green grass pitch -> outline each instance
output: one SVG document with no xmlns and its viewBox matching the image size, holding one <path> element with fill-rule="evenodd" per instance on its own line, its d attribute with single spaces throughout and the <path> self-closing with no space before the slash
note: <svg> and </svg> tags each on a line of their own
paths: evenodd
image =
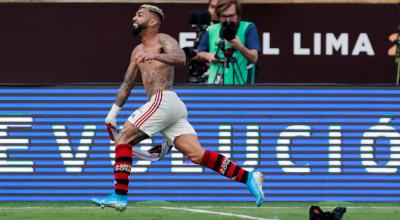
<svg viewBox="0 0 400 220">
<path fill-rule="evenodd" d="M 147 201 L 145 202 L 130 202 L 127 210 L 121 213 L 109 208 L 101 209 L 88 202 L 4 202 L 0 203 L 0 220 L 9 220 L 13 219 L 18 220 L 81 220 L 108 220 L 113 219 L 124 220 L 143 219 L 156 220 L 163 219 L 170 220 L 174 219 L 201 220 L 244 219 L 273 220 L 271 219 L 288 220 L 307 220 L 309 207 L 312 205 L 318 205 L 325 211 L 330 211 L 335 207 L 340 205 L 348 208 L 343 220 L 391 220 L 400 218 L 400 203 L 355 203 L 333 202 L 311 203 L 300 203 L 266 202 L 263 207 L 258 208 L 252 203 L 194 202 L 177 202 L 155 201 Z"/>
</svg>

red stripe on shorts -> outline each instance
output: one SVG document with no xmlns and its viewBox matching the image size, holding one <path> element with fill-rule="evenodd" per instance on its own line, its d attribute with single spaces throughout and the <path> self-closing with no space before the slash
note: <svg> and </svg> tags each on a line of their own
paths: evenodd
<svg viewBox="0 0 400 220">
<path fill-rule="evenodd" d="M 162 99 L 162 92 L 161 90 L 156 93 L 155 103 L 154 101 L 152 105 L 140 118 L 139 118 L 135 124 L 136 127 L 139 128 L 150 118 L 159 107 L 161 103 Z"/>
<path fill-rule="evenodd" d="M 156 106 L 158 99 L 158 93 L 154 94 L 156 95 L 155 99 L 149 109 L 141 116 L 136 121 L 134 125 L 137 127 L 139 126 L 137 126 L 142 119 Z"/>
</svg>

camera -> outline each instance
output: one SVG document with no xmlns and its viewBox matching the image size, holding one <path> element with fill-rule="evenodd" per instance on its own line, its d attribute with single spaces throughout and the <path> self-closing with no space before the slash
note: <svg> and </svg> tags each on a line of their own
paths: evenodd
<svg viewBox="0 0 400 220">
<path fill-rule="evenodd" d="M 224 39 L 229 41 L 235 38 L 236 36 L 237 31 L 237 27 L 235 23 L 232 21 L 226 21 L 222 23 L 222 25 L 220 33 L 220 37 Z"/>
<path fill-rule="evenodd" d="M 207 77 L 206 73 L 208 69 L 208 67 L 204 62 L 200 62 L 192 59 L 196 56 L 197 52 L 195 51 L 193 47 L 184 47 L 183 50 L 189 62 L 187 65 L 187 73 L 189 78 L 188 78 L 190 83 L 200 83 L 205 82 L 207 81 Z"/>
<path fill-rule="evenodd" d="M 188 22 L 194 29 L 196 33 L 196 38 L 194 42 L 194 48 L 196 48 L 199 46 L 202 36 L 206 33 L 207 29 L 210 24 L 211 21 L 209 13 L 206 11 L 193 11 L 188 13 Z"/>
<path fill-rule="evenodd" d="M 206 30 L 209 25 L 210 25 L 211 19 L 209 13 L 206 11 L 192 11 L 188 13 L 188 20 L 189 24 L 193 26 L 194 28 L 199 27 L 205 30 Z"/>
<path fill-rule="evenodd" d="M 189 78 L 189 82 L 194 83 L 201 83 L 207 81 L 207 77 L 206 73 L 209 67 L 203 62 L 192 60 L 192 58 L 196 56 L 197 53 L 195 49 L 199 46 L 202 36 L 206 33 L 207 29 L 210 24 L 211 20 L 209 13 L 206 11 L 193 11 L 188 13 L 188 21 L 189 23 L 195 31 L 197 36 L 194 42 L 194 47 L 187 47 L 183 48 L 187 59 L 189 61 L 187 65 L 187 73 Z"/>
</svg>

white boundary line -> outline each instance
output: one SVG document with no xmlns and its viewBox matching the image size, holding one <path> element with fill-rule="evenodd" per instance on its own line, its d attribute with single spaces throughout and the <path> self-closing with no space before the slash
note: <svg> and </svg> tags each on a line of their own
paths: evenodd
<svg viewBox="0 0 400 220">
<path fill-rule="evenodd" d="M 199 209 L 187 208 L 169 207 L 161 207 L 159 208 L 170 210 L 176 210 L 192 212 L 201 213 L 211 214 L 224 216 L 235 217 L 244 219 L 261 220 L 280 220 L 276 218 L 273 219 L 269 219 L 256 217 L 246 215 L 230 213 L 226 212 L 217 212 L 205 210 Z"/>
</svg>

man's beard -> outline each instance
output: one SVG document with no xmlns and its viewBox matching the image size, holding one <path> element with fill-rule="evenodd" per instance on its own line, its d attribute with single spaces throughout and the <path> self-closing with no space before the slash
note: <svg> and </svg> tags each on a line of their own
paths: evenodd
<svg viewBox="0 0 400 220">
<path fill-rule="evenodd" d="M 147 28 L 147 26 L 143 24 L 134 23 L 132 27 L 131 28 L 131 32 L 133 35 L 134 36 L 138 36 L 143 30 Z"/>
</svg>

